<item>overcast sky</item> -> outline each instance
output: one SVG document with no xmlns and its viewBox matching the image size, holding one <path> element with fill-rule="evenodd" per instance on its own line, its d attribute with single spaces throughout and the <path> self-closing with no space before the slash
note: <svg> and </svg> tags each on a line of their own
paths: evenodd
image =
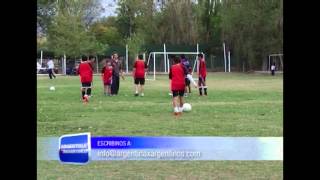
<svg viewBox="0 0 320 180">
<path fill-rule="evenodd" d="M 102 16 L 114 16 L 116 15 L 115 11 L 116 11 L 117 4 L 116 0 L 100 0 L 102 5 L 103 6 L 105 10 L 102 14 Z"/>
</svg>

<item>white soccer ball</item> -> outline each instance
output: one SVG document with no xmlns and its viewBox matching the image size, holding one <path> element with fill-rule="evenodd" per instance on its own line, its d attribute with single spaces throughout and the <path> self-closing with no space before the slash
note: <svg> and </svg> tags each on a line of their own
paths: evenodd
<svg viewBox="0 0 320 180">
<path fill-rule="evenodd" d="M 56 90 L 55 89 L 54 85 L 53 87 L 52 85 L 49 89 L 52 91 Z"/>
<path fill-rule="evenodd" d="M 191 108 L 191 104 L 187 103 L 184 103 L 183 106 L 183 111 L 187 112 L 190 111 L 191 111 L 192 107 Z"/>
</svg>

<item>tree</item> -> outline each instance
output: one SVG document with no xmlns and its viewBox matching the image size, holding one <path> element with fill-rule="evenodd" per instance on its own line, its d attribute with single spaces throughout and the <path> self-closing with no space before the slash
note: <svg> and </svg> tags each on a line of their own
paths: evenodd
<svg viewBox="0 0 320 180">
<path fill-rule="evenodd" d="M 143 47 L 149 44 L 194 45 L 198 43 L 202 44 L 206 46 L 205 52 L 210 53 L 217 53 L 216 43 L 221 47 L 221 41 L 225 42 L 227 46 L 227 50 L 230 50 L 234 58 L 233 62 L 242 67 L 242 63 L 245 63 L 249 69 L 256 69 L 260 68 L 266 56 L 270 53 L 282 53 L 283 33 L 282 0 L 254 0 L 250 1 L 232 0 L 182 0 L 178 1 L 170 0 L 118 0 L 117 16 L 99 19 L 99 14 L 102 9 L 99 5 L 99 0 L 38 0 L 38 30 L 44 34 L 38 33 L 37 39 L 38 47 L 44 48 L 47 47 L 53 48 L 58 54 L 69 53 L 76 54 L 102 52 L 111 46 L 129 44 L 129 52 L 134 55 L 144 50 Z"/>
<path fill-rule="evenodd" d="M 66 1 L 62 0 L 58 2 L 58 6 L 56 16 L 53 18 L 48 30 L 48 37 L 49 45 L 50 49 L 54 51 L 59 56 L 66 54 L 71 55 L 69 56 L 77 57 L 83 54 L 96 54 L 96 52 L 101 52 L 104 46 L 97 42 L 93 34 L 89 31 L 87 26 L 89 22 L 87 18 L 88 13 L 88 9 L 95 4 L 86 0 L 82 1 L 74 0 L 70 0 Z"/>
<path fill-rule="evenodd" d="M 220 14 L 221 4 L 220 0 L 199 0 L 198 3 L 196 12 L 197 16 L 198 26 L 199 24 L 199 29 L 198 33 L 203 35 L 200 39 L 207 43 L 220 40 L 220 35 L 221 37 L 220 30 L 221 18 Z"/>
<path fill-rule="evenodd" d="M 141 10 L 139 14 L 136 18 L 136 22 L 137 26 L 136 32 L 144 35 L 144 38 L 146 42 L 153 43 L 157 43 L 157 40 L 159 36 L 158 31 L 157 21 L 156 17 L 157 11 L 156 13 L 155 5 L 154 1 L 150 0 L 145 0 L 147 1 L 141 1 L 141 3 L 139 6 Z"/>
<path fill-rule="evenodd" d="M 93 24 L 91 25 L 90 30 L 94 35 L 98 42 L 105 45 L 120 45 L 124 44 L 124 41 L 116 26 L 115 26 L 114 22 L 110 22 L 109 18 L 106 18 L 99 21 L 97 21 Z"/>
<path fill-rule="evenodd" d="M 59 12 L 65 14 L 65 13 L 76 16 L 81 17 L 86 28 L 90 28 L 89 27 L 99 16 L 103 9 L 101 5 L 99 0 L 58 0 L 57 8 Z"/>
<path fill-rule="evenodd" d="M 159 18 L 160 18 L 158 22 L 157 27 L 158 31 L 156 31 L 158 36 L 162 37 L 161 42 L 167 42 L 171 44 L 196 44 L 198 37 L 196 21 L 196 18 L 193 12 L 195 5 L 191 0 L 181 1 L 171 1 L 166 1 L 164 7 L 161 11 Z"/>
<path fill-rule="evenodd" d="M 129 54 L 130 58 L 135 59 L 137 55 L 145 50 L 144 48 L 143 50 L 143 46 L 145 43 L 144 37 L 143 35 L 139 33 L 136 33 L 132 35 L 133 36 L 127 39 L 127 43 L 129 48 L 128 51 L 129 49 Z"/>
<path fill-rule="evenodd" d="M 282 51 L 282 30 L 281 21 L 282 17 L 281 0 L 268 0 L 246 1 L 229 0 L 227 1 L 223 1 L 223 8 L 221 16 L 222 18 L 223 41 L 227 42 L 229 47 L 234 50 L 234 53 L 240 63 L 245 62 L 250 70 L 253 69 L 260 69 L 266 56 L 271 53 Z"/>
<path fill-rule="evenodd" d="M 43 34 L 46 34 L 48 26 L 49 26 L 52 20 L 52 19 L 56 13 L 56 1 L 54 0 L 37 0 L 37 34 L 43 36 Z"/>
<path fill-rule="evenodd" d="M 54 18 L 54 23 L 50 26 L 49 31 L 49 46 L 56 54 L 60 56 L 66 54 L 76 57 L 84 53 L 88 53 L 93 47 L 94 41 L 93 37 L 88 34 L 85 30 L 81 21 L 79 17 L 63 15 L 61 14 Z"/>
<path fill-rule="evenodd" d="M 136 21 L 136 17 L 141 13 L 141 9 L 139 9 L 139 5 L 141 4 L 142 0 L 119 0 L 118 3 L 117 13 L 118 15 L 117 19 L 117 23 L 120 28 L 120 32 L 122 35 L 122 36 L 127 38 L 132 36 L 132 35 L 135 31 L 137 27 Z"/>
</svg>

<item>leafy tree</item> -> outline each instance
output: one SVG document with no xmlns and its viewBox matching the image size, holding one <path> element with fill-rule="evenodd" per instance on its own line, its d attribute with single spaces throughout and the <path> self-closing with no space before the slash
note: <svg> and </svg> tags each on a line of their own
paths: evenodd
<svg viewBox="0 0 320 180">
<path fill-rule="evenodd" d="M 95 14 L 87 10 L 94 6 L 93 1 L 89 1 L 85 0 L 81 1 L 73 0 L 64 1 L 66 0 L 60 0 L 58 3 L 58 10 L 49 27 L 48 32 L 48 37 L 49 45 L 50 49 L 54 51 L 59 56 L 66 54 L 74 57 L 78 57 L 82 54 L 96 54 L 96 52 L 102 52 L 101 47 L 103 50 L 103 45 L 97 42 L 94 35 L 89 31 L 87 26 L 89 23 L 91 18 L 87 19 L 88 14 Z"/>
<path fill-rule="evenodd" d="M 116 24 L 112 24 L 109 22 L 109 18 L 105 19 L 103 19 L 94 23 L 90 28 L 90 30 L 94 35 L 98 42 L 105 45 L 120 45 L 124 43 L 124 41 L 119 32 L 119 31 L 115 25 Z"/>
<path fill-rule="evenodd" d="M 117 23 L 120 28 L 119 29 L 122 36 L 126 38 L 131 37 L 134 32 L 136 32 L 137 24 L 137 16 L 141 15 L 142 11 L 141 7 L 140 9 L 142 2 L 142 0 L 118 0 L 118 5 L 117 12 L 118 16 L 117 19 Z"/>
<path fill-rule="evenodd" d="M 47 31 L 47 29 L 50 24 L 52 20 L 52 19 L 56 13 L 56 0 L 37 0 L 37 34 L 40 35 L 45 34 Z"/>
<path fill-rule="evenodd" d="M 221 16 L 222 18 L 222 28 L 223 34 L 222 38 L 233 51 L 239 62 L 241 62 L 237 64 L 241 65 L 244 61 L 249 69 L 260 69 L 264 60 L 265 60 L 267 55 L 274 52 L 282 51 L 282 37 L 281 30 L 282 32 L 281 19 L 282 17 L 281 0 L 268 0 L 246 1 L 229 0 L 227 1 L 223 1 L 223 8 Z"/>
<path fill-rule="evenodd" d="M 144 37 L 143 35 L 139 33 L 134 33 L 132 37 L 127 39 L 128 48 L 130 58 L 135 59 L 137 55 L 145 50 L 143 47 L 143 46 L 145 43 Z"/>
</svg>

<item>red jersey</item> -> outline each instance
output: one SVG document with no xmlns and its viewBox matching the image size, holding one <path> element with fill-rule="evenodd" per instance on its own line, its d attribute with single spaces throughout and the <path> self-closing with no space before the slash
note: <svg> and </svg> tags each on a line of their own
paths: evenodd
<svg viewBox="0 0 320 180">
<path fill-rule="evenodd" d="M 144 78 L 145 76 L 145 70 L 147 67 L 147 66 L 143 60 L 136 60 L 133 67 L 135 68 L 135 70 L 134 77 L 137 78 Z"/>
<path fill-rule="evenodd" d="M 80 64 L 78 70 L 79 76 L 80 74 L 80 79 L 81 83 L 91 83 L 93 78 L 93 72 L 92 68 L 89 63 L 84 62 Z"/>
<path fill-rule="evenodd" d="M 202 77 L 206 77 L 206 73 L 207 73 L 206 69 L 206 65 L 204 59 L 202 58 L 201 57 L 199 65 L 199 69 L 198 73 L 199 77 L 201 76 Z"/>
<path fill-rule="evenodd" d="M 174 91 L 184 91 L 185 89 L 185 76 L 187 73 L 185 69 L 181 63 L 179 63 L 171 66 L 170 70 L 169 77 L 171 80 L 171 90 Z"/>
<path fill-rule="evenodd" d="M 103 77 L 103 81 L 106 82 L 110 82 L 112 78 L 112 74 L 113 68 L 111 67 L 106 66 L 102 69 Z"/>
</svg>

